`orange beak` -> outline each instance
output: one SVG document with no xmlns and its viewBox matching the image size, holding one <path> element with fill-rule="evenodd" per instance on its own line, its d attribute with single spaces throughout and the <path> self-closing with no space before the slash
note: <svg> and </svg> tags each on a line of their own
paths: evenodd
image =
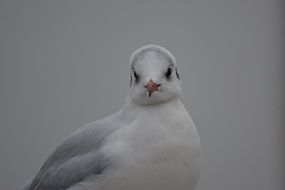
<svg viewBox="0 0 285 190">
<path fill-rule="evenodd" d="M 158 91 L 158 89 L 161 84 L 157 84 L 151 79 L 147 84 L 145 87 L 147 89 L 149 97 L 151 97 L 152 93 L 156 91 Z"/>
</svg>

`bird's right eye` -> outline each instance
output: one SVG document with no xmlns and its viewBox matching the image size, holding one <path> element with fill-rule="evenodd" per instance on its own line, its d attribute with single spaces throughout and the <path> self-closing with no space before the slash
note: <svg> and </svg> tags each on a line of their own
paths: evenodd
<svg viewBox="0 0 285 190">
<path fill-rule="evenodd" d="M 134 74 L 135 81 L 138 82 L 139 81 L 139 77 L 135 70 L 134 71 L 133 75 Z"/>
<path fill-rule="evenodd" d="M 172 74 L 172 68 L 171 69 L 170 66 L 165 74 L 166 78 L 169 79 L 170 79 L 170 78 Z"/>
</svg>

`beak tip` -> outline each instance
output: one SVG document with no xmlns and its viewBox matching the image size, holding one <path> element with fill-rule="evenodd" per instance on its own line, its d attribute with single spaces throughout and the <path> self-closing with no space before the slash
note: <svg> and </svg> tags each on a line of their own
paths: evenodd
<svg viewBox="0 0 285 190">
<path fill-rule="evenodd" d="M 162 85 L 160 84 L 155 83 L 153 80 L 150 80 L 147 84 L 146 86 L 145 84 L 145 88 L 146 88 L 148 93 L 148 97 L 152 97 L 150 96 L 154 93 L 152 92 L 159 91 L 159 89 L 158 88 Z"/>
<path fill-rule="evenodd" d="M 150 98 L 153 92 L 154 91 L 148 91 L 148 97 Z"/>
</svg>

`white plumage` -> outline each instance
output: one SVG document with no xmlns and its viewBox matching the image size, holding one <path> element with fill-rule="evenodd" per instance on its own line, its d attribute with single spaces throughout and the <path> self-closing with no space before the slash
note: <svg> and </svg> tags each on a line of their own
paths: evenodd
<svg viewBox="0 0 285 190">
<path fill-rule="evenodd" d="M 131 57 L 131 80 L 129 93 L 124 106 L 120 111 L 113 115 L 97 121 L 79 129 L 64 141 L 49 158 L 35 177 L 24 189 L 29 190 L 45 190 L 49 189 L 78 190 L 156 190 L 160 189 L 167 190 L 194 190 L 198 180 L 199 172 L 198 165 L 200 149 L 200 142 L 198 134 L 190 116 L 180 100 L 181 88 L 181 82 L 178 74 L 174 57 L 168 50 L 156 45 L 148 45 L 137 50 Z"/>
</svg>

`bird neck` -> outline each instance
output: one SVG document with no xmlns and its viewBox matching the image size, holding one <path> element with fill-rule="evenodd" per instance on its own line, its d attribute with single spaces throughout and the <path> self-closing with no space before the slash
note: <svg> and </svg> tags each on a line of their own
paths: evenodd
<svg viewBox="0 0 285 190">
<path fill-rule="evenodd" d="M 120 111 L 120 114 L 125 120 L 130 121 L 131 121 L 142 115 L 147 115 L 152 114 L 156 115 L 163 112 L 165 113 L 174 111 L 175 112 L 179 110 L 180 111 L 186 111 L 186 110 L 179 98 L 174 98 L 166 102 L 161 103 L 157 104 L 145 105 L 138 104 L 135 102 L 128 96 L 123 107 Z"/>
</svg>

